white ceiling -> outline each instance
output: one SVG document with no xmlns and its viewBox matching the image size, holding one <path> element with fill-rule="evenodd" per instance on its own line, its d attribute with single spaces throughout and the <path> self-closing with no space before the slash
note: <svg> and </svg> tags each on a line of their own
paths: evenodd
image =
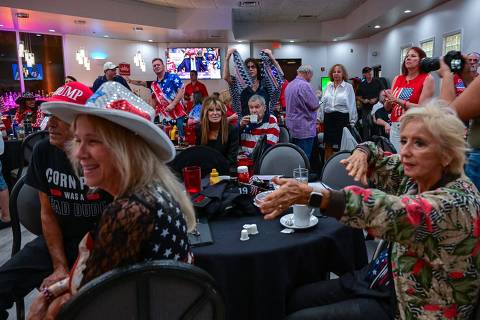
<svg viewBox="0 0 480 320">
<path fill-rule="evenodd" d="M 33 1 L 29 0 L 0 0 L 0 23 L 7 29 L 17 28 L 22 31 L 41 32 L 48 33 L 51 28 L 57 33 L 83 35 L 102 37 L 106 35 L 112 38 L 140 41 L 152 40 L 156 42 L 212 42 L 219 43 L 239 40 L 262 41 L 325 41 L 354 39 L 367 37 L 386 29 L 449 0 L 262 0 L 258 0 L 259 6 L 252 8 L 240 8 L 238 0 L 67 0 L 60 1 L 54 0 Z M 28 12 L 31 18 L 17 20 L 14 12 Z M 87 21 L 84 25 L 74 24 L 75 19 Z M 132 29 L 137 26 L 143 27 L 143 31 L 137 32 Z M 405 14 L 404 9 L 410 9 L 413 13 Z M 376 24 L 381 25 L 380 29 L 373 28 Z"/>
<path fill-rule="evenodd" d="M 239 0 L 178 0 L 174 1 L 170 0 L 137 0 L 137 1 L 175 8 L 228 8 L 233 9 L 233 16 L 235 21 L 276 21 L 293 22 L 299 20 L 311 20 L 322 21 L 341 18 L 345 16 L 354 9 L 367 0 L 337 0 L 333 1 L 317 0 L 268 0 L 254 1 L 260 4 L 256 7 L 251 8 L 247 7 L 239 8 Z"/>
</svg>

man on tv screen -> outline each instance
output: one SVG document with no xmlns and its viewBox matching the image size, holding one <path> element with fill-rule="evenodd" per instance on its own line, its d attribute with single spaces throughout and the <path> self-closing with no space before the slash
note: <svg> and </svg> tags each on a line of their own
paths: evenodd
<svg viewBox="0 0 480 320">
<path fill-rule="evenodd" d="M 196 53 L 194 50 L 190 50 L 185 53 L 185 56 L 182 62 L 178 65 L 177 70 L 179 72 L 189 72 L 193 70 L 197 71 L 198 72 L 202 72 L 207 71 L 207 67 L 204 59 L 202 50 L 198 50 Z"/>
</svg>

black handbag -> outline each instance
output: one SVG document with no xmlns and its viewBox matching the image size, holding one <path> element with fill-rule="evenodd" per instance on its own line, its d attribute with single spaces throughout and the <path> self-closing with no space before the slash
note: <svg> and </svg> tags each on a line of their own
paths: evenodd
<svg viewBox="0 0 480 320">
<path fill-rule="evenodd" d="M 260 211 L 253 203 L 252 186 L 245 184 L 239 184 L 235 181 L 222 181 L 218 183 L 207 187 L 203 190 L 192 197 L 192 199 L 198 218 L 206 218 L 209 220 L 224 216 L 247 216 L 260 215 Z"/>
</svg>

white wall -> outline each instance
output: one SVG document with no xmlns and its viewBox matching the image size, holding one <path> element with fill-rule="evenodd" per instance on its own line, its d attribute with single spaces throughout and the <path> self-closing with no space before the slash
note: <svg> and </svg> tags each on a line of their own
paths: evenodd
<svg viewBox="0 0 480 320">
<path fill-rule="evenodd" d="M 271 49 L 275 57 L 280 59 L 297 58 L 302 59 L 302 64 L 308 64 L 312 66 L 314 71 L 314 77 L 312 80 L 312 86 L 317 89 L 320 84 L 320 77 L 328 75 L 329 68 L 333 65 L 338 63 L 342 64 L 346 67 L 349 77 L 361 76 L 361 69 L 367 64 L 367 41 L 365 39 L 341 42 L 323 43 L 283 43 L 279 49 Z M 266 48 L 271 48 L 271 43 L 254 43 L 253 48 L 254 57 L 259 57 L 260 50 Z M 325 71 L 320 71 L 323 66 Z"/>
<path fill-rule="evenodd" d="M 480 9 L 480 1 L 476 0 L 452 0 L 421 15 L 412 18 L 394 27 L 369 38 L 368 41 L 368 65 L 382 65 L 382 76 L 391 79 L 400 72 L 400 48 L 412 44 L 419 47 L 420 41 L 435 37 L 434 57 L 442 55 L 443 37 L 444 35 L 454 31 L 461 30 L 463 39 L 462 44 L 462 52 L 480 51 L 480 38 L 478 34 L 480 27 L 479 17 Z M 371 55 L 375 50 L 378 54 L 376 57 Z"/>
<path fill-rule="evenodd" d="M 143 42 L 137 42 L 122 40 L 97 38 L 71 35 L 66 35 L 64 38 L 65 71 L 67 75 L 71 75 L 84 84 L 91 86 L 97 77 L 103 74 L 103 64 L 107 61 L 111 61 L 118 64 L 123 62 L 131 64 L 131 79 L 153 79 L 155 76 L 150 65 L 150 61 L 158 55 L 157 45 Z M 86 71 L 83 65 L 79 65 L 75 59 L 75 51 L 81 47 L 86 49 L 91 59 L 91 71 Z M 133 62 L 133 58 L 138 50 L 141 50 L 143 56 L 147 64 L 146 73 L 142 72 L 139 67 L 136 67 Z M 95 60 L 91 58 L 92 54 L 100 54 L 101 52 L 107 56 L 105 59 Z"/>
</svg>

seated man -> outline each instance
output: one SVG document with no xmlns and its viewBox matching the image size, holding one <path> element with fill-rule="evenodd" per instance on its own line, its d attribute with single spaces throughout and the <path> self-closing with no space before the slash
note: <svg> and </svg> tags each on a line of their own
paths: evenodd
<svg viewBox="0 0 480 320">
<path fill-rule="evenodd" d="M 372 134 L 375 135 L 383 136 L 388 138 L 390 131 L 390 116 L 389 112 L 385 109 L 384 104 L 384 91 L 382 90 L 379 97 L 379 101 L 372 108 L 371 115 L 375 124 L 372 131 Z"/>
<path fill-rule="evenodd" d="M 250 114 L 243 117 L 240 122 L 241 137 L 240 138 L 240 150 L 239 155 L 243 157 L 251 155 L 257 143 L 262 137 L 266 135 L 268 145 L 273 145 L 278 142 L 280 130 L 276 118 L 268 113 L 267 111 L 265 99 L 261 96 L 256 94 L 249 98 L 248 105 Z"/>
<path fill-rule="evenodd" d="M 8 315 L 7 309 L 11 307 L 15 297 L 22 297 L 28 294 L 34 287 L 46 287 L 55 282 L 66 277 L 77 256 L 77 250 L 79 242 L 86 233 L 91 230 L 106 205 L 111 202 L 111 197 L 103 191 L 95 192 L 89 192 L 89 188 L 85 185 L 83 177 L 77 177 L 65 153 L 66 144 L 71 140 L 72 136 L 69 125 L 55 117 L 50 117 L 48 122 L 49 140 L 41 141 L 35 146 L 26 179 L 26 183 L 38 190 L 41 207 L 40 213 L 41 217 L 43 234 L 32 241 L 0 268 L 0 319 L 7 319 Z M 84 104 L 93 93 L 89 88 L 77 82 L 70 82 L 57 90 L 51 99 L 70 102 L 76 104 Z"/>
</svg>

